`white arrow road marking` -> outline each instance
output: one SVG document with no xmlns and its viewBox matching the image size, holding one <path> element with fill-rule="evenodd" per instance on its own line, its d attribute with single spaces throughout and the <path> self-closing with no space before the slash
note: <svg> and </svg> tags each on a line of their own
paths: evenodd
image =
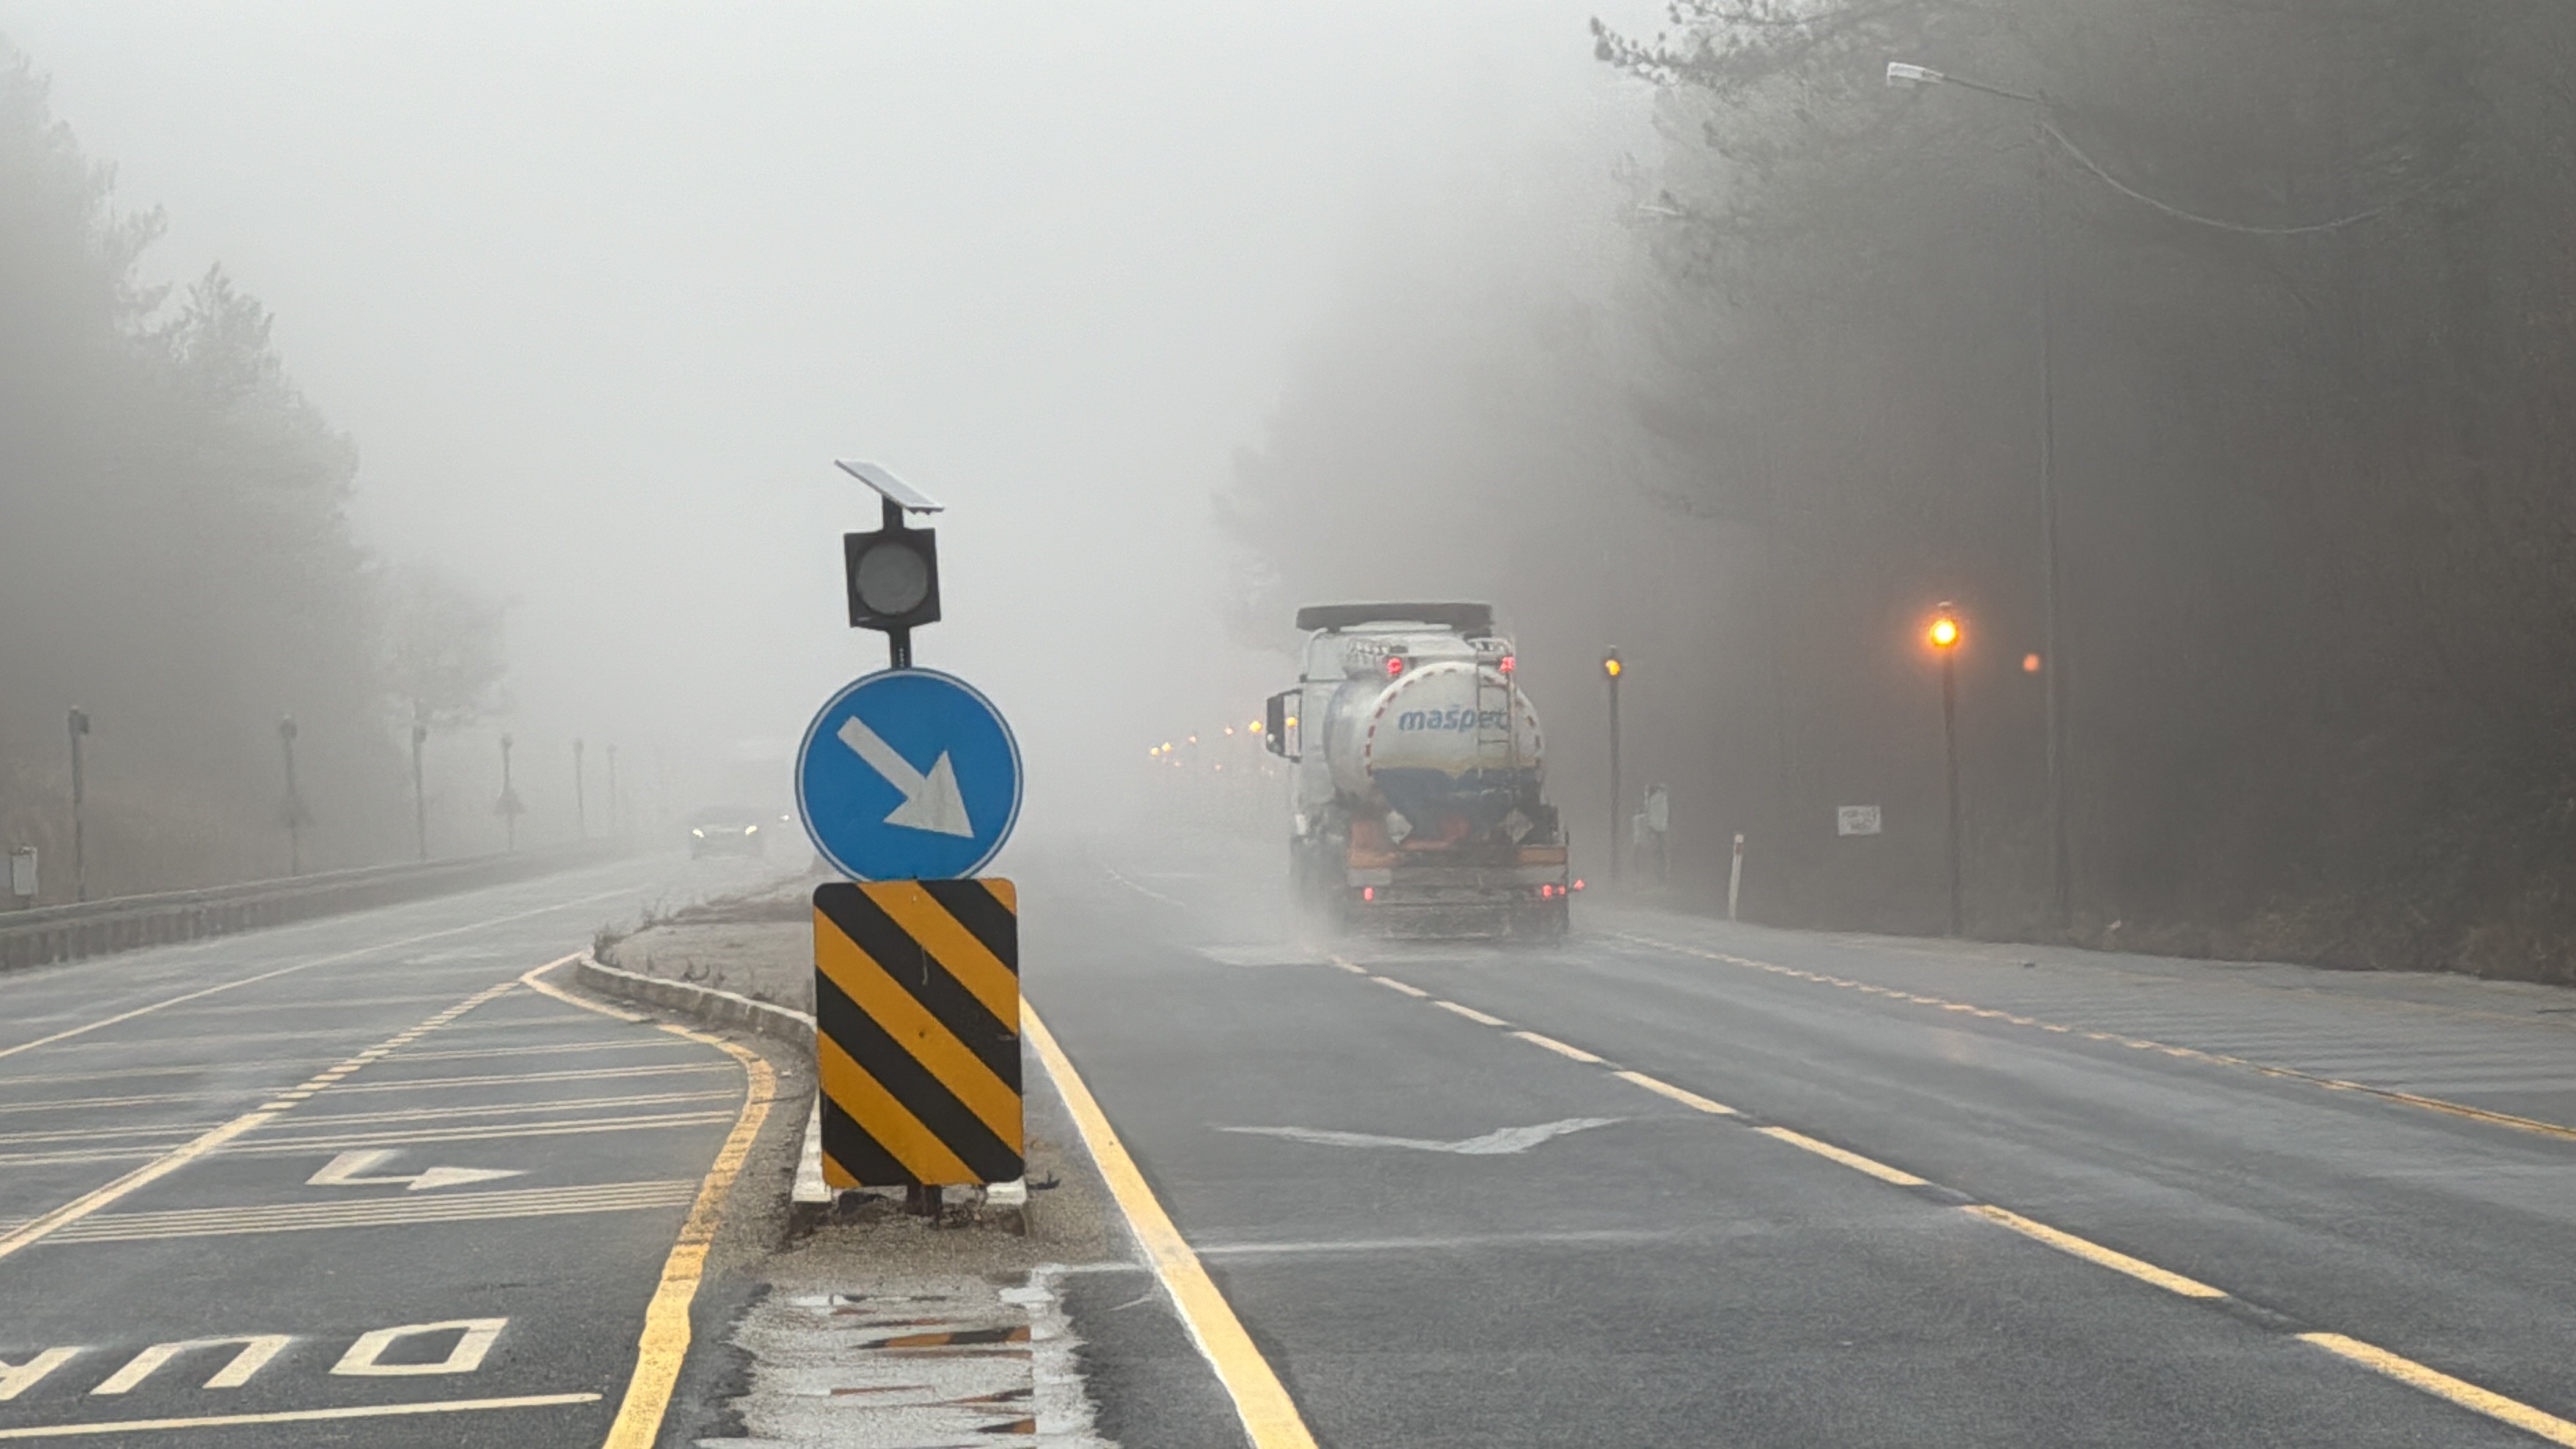
<svg viewBox="0 0 2576 1449">
<path fill-rule="evenodd" d="M 410 1192 L 524 1175 L 524 1170 L 505 1170 L 450 1167 L 433 1167 L 412 1175 L 360 1176 L 399 1155 L 397 1150 L 376 1149 L 343 1152 L 308 1180 L 306 1185 L 355 1186 L 406 1185 Z"/>
<path fill-rule="evenodd" d="M 926 775 L 913 767 L 903 756 L 854 715 L 843 722 L 836 732 L 838 738 L 901 793 L 903 801 L 883 819 L 885 823 L 907 828 L 969 838 L 975 833 L 967 815 L 948 752 L 942 751 Z"/>
<path fill-rule="evenodd" d="M 1297 1127 L 1233 1126 L 1220 1129 L 1228 1132 L 1274 1136 L 1312 1144 L 1352 1147 L 1388 1147 L 1466 1155 L 1500 1155 L 1521 1153 L 1551 1138 L 1600 1126 L 1611 1125 L 1625 1119 L 1575 1118 L 1537 1125 L 1501 1129 L 1473 1138 L 1449 1142 Z"/>
</svg>

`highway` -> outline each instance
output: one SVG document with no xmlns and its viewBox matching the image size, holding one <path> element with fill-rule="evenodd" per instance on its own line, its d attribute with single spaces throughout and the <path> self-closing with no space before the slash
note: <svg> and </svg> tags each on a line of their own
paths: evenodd
<svg viewBox="0 0 2576 1449">
<path fill-rule="evenodd" d="M 599 924 L 780 875 L 756 864 L 651 859 L 583 869 L 519 884 L 251 934 L 0 975 L 0 1442 L 227 1445 L 541 1445 L 603 1443 L 637 1375 L 638 1348 L 680 1232 L 766 1068 L 718 1042 L 583 1008 L 531 972 L 583 948 Z"/>
<path fill-rule="evenodd" d="M 2576 1254 L 2576 997 L 2536 987 L 1785 932 L 1588 903 L 1572 944 L 1531 951 L 1417 943 L 1300 944 L 1260 851 L 1162 850 L 1105 850 L 1033 890 L 1023 920 L 1056 944 L 1028 967 L 1029 993 L 1319 1442 L 1329 1445 L 2127 1445 L 2502 1446 L 2576 1442 Z M 1146 1420 L 1155 1365 L 1122 1360 L 1113 1313 L 1091 1313 L 1093 1388 L 1111 1425 Z"/>
</svg>

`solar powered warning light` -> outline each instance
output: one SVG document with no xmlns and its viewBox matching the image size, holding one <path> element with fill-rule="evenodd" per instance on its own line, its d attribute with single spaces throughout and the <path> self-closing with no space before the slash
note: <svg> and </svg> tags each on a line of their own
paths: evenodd
<svg viewBox="0 0 2576 1449">
<path fill-rule="evenodd" d="M 851 627 L 876 630 L 888 636 L 890 668 L 911 668 L 910 630 L 940 620 L 935 529 L 908 527 L 907 514 L 935 514 L 944 508 L 875 463 L 836 459 L 836 466 L 874 490 L 881 497 L 883 525 L 879 531 L 845 534 L 845 568 Z"/>
</svg>

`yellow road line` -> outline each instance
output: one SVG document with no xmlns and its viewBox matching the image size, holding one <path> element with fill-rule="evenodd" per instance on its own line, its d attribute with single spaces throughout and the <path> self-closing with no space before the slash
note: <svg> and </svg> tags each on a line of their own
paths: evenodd
<svg viewBox="0 0 2576 1449">
<path fill-rule="evenodd" d="M 1993 1205 L 1980 1203 L 1963 1205 L 1962 1210 L 2001 1225 L 2068 1254 L 2182 1296 L 2200 1299 L 2214 1299 L 2228 1296 L 2225 1291 Z"/>
<path fill-rule="evenodd" d="M 1756 1128 L 1761 1133 L 1891 1184 L 1910 1187 L 1926 1185 L 1926 1180 L 1875 1160 L 1780 1126 L 1773 1125 Z"/>
<path fill-rule="evenodd" d="M 1150 1188 L 1099 1105 L 1033 1008 L 1022 1004 L 1023 1029 L 1067 1105 L 1104 1178 L 1192 1338 L 1223 1382 L 1253 1449 L 1314 1449 L 1315 1441 L 1289 1395 Z"/>
<path fill-rule="evenodd" d="M 2034 1019 L 1972 1004 L 1905 992 L 1836 976 L 1628 933 L 1614 933 L 1619 940 L 1823 985 L 1832 986 L 2064 1034 L 2071 1034 L 2141 1050 L 2156 1050 L 2175 1057 L 2309 1083 L 2329 1090 L 2355 1092 L 2418 1108 L 2575 1142 L 2576 1127 L 2260 1062 L 2223 1053 Z"/>
<path fill-rule="evenodd" d="M 691 1340 L 690 1307 L 704 1275 L 705 1261 L 722 1220 L 722 1207 L 769 1113 L 776 1094 L 775 1072 L 760 1055 L 725 1039 L 665 1022 L 657 1029 L 723 1051 L 743 1067 L 746 1079 L 745 1102 L 734 1126 L 719 1149 L 662 1270 L 639 1340 L 635 1367 L 603 1449 L 650 1449 L 657 1438 Z M 574 960 L 578 955 L 564 957 L 527 972 L 519 981 L 551 998 L 616 1019 L 635 1020 L 633 1015 L 572 994 L 543 980 L 544 975 Z"/>
<path fill-rule="evenodd" d="M 2302 1341 L 2366 1367 L 2413 1388 L 2523 1430 L 2553 1444 L 2576 1447 L 2576 1424 L 2441 1372 L 2413 1360 L 2337 1333 L 2311 1332 L 2298 1335 Z"/>
<path fill-rule="evenodd" d="M 1436 998 L 1431 1004 L 1485 1026 L 1501 1028 L 1510 1025 L 1507 1021 L 1455 1002 Z"/>
<path fill-rule="evenodd" d="M 0 1235 L 1 1260 L 81 1220 L 225 1146 L 282 1115 L 290 1106 L 272 1104 L 223 1123 L 112 1181 Z M 505 982 L 465 999 L 429 1020 L 441 1025 L 513 988 L 516 982 Z M 426 1024 L 412 1029 L 411 1036 L 429 1028 Z"/>
<path fill-rule="evenodd" d="M 189 1001 L 306 970 L 541 915 L 629 893 L 622 888 L 468 924 L 337 953 L 193 991 L 30 1041 L 0 1049 L 2 1059 L 157 1012 Z M 328 1031 L 263 1034 L 270 1037 L 328 1035 Z"/>
<path fill-rule="evenodd" d="M 1517 1030 L 1511 1035 L 1579 1062 L 1591 1064 L 1606 1064 L 1603 1058 L 1558 1040 L 1527 1030 Z"/>
<path fill-rule="evenodd" d="M 1733 1108 L 1639 1072 L 1621 1069 L 1612 1075 L 1699 1111 L 1715 1115 L 1740 1115 Z"/>
<path fill-rule="evenodd" d="M 324 1409 L 125 1421 L 26 1426 L 0 1429 L 0 1440 L 66 1437 L 400 1416 L 584 1404 L 598 1401 L 602 1395 L 587 1392 L 498 1398 L 352 1406 Z"/>
</svg>

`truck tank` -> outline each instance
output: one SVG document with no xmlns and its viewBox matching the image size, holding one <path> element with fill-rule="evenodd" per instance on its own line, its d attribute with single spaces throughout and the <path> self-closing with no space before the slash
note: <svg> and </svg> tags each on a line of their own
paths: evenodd
<svg viewBox="0 0 2576 1449">
<path fill-rule="evenodd" d="M 1544 740 L 1535 708 L 1497 663 L 1458 659 L 1423 662 L 1386 678 L 1351 679 L 1334 691 L 1324 723 L 1332 782 L 1349 796 L 1396 812 L 1412 830 L 1433 829 L 1452 836 L 1480 836 L 1502 829 L 1514 806 L 1541 787 L 1544 776 Z"/>
</svg>

